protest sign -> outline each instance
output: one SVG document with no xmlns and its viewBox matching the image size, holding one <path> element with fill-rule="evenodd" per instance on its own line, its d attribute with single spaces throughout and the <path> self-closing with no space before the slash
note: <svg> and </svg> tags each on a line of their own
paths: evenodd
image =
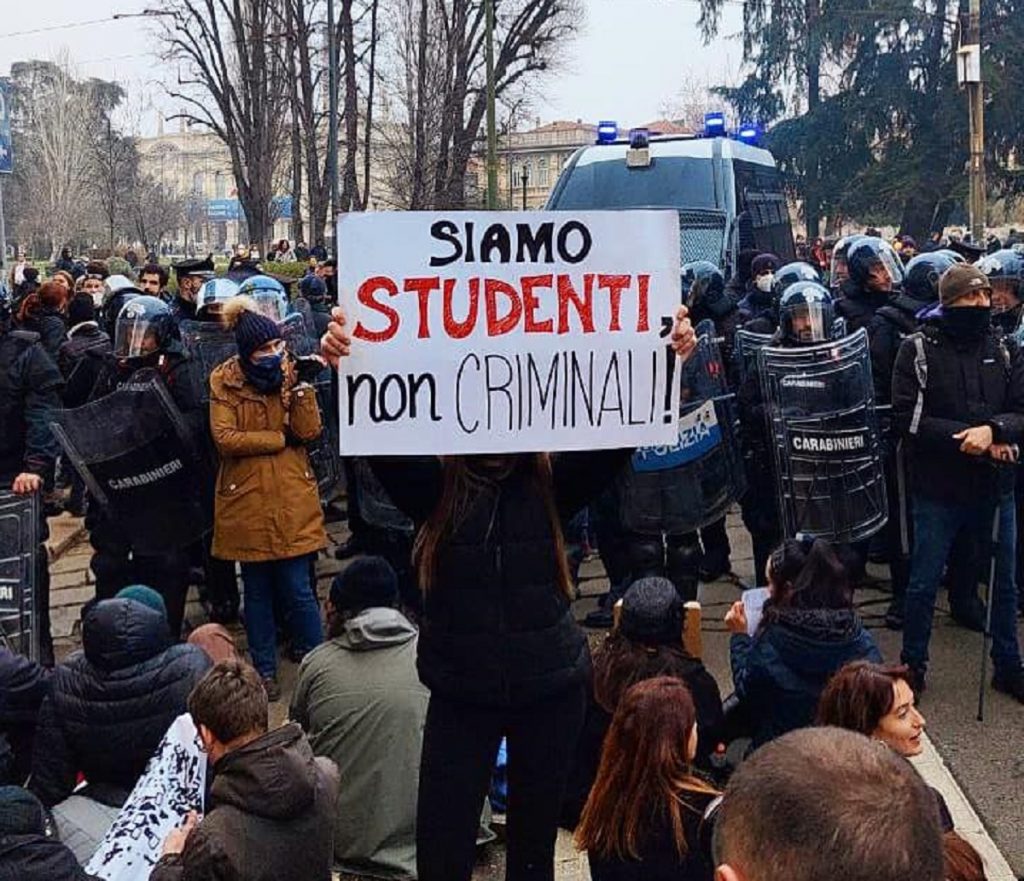
<svg viewBox="0 0 1024 881">
<path fill-rule="evenodd" d="M 351 356 L 340 365 L 340 445 L 345 455 L 497 453 L 675 445 L 678 440 L 679 386 L 676 359 L 668 344 L 673 318 L 680 301 L 678 213 L 672 210 L 591 212 L 389 212 L 344 215 L 338 222 L 339 294 L 353 340 Z"/>
<path fill-rule="evenodd" d="M 200 747 L 196 729 L 190 715 L 186 713 L 178 717 L 169 728 L 157 750 L 96 852 L 86 866 L 86 871 L 105 881 L 146 881 L 154 865 L 159 861 L 164 841 L 170 831 L 183 823 L 190 811 L 202 812 L 205 792 L 207 757 Z"/>
</svg>

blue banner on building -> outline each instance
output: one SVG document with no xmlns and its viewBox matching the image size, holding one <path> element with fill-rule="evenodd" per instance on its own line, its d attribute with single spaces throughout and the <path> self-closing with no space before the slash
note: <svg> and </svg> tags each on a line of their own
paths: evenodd
<svg viewBox="0 0 1024 881">
<path fill-rule="evenodd" d="M 9 83 L 0 80 L 0 173 L 13 173 L 13 151 L 11 129 L 11 116 L 10 87 Z"/>
<path fill-rule="evenodd" d="M 207 216 L 210 221 L 222 222 L 243 220 L 244 216 L 240 202 L 237 198 L 207 199 Z M 274 219 L 281 219 L 290 220 L 292 216 L 292 196 L 279 196 L 272 199 L 272 215 Z"/>
</svg>

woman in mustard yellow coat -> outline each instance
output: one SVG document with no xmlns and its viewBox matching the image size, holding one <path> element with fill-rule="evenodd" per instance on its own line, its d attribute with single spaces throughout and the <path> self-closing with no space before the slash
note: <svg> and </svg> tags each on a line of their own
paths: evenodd
<svg viewBox="0 0 1024 881">
<path fill-rule="evenodd" d="M 216 488 L 213 556 L 241 562 L 245 602 L 245 621 L 252 661 L 275 700 L 277 695 L 274 597 L 287 612 L 293 644 L 302 653 L 322 642 L 322 627 L 314 586 L 310 581 L 309 556 L 327 545 L 316 480 L 304 444 L 319 437 L 321 424 L 314 388 L 299 381 L 276 322 L 258 313 L 252 301 L 240 296 L 227 304 L 224 315 L 229 326 L 234 328 L 239 354 L 219 366 L 211 376 L 210 414 L 212 435 L 221 460 Z"/>
</svg>

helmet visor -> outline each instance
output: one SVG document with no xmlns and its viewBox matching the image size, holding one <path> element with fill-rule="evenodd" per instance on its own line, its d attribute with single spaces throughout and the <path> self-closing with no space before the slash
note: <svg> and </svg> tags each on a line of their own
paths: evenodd
<svg viewBox="0 0 1024 881">
<path fill-rule="evenodd" d="M 157 328 L 147 315 L 138 316 L 122 315 L 117 319 L 115 333 L 114 354 L 120 358 L 138 358 L 147 356 L 157 351 L 160 346 L 160 338 Z"/>
<path fill-rule="evenodd" d="M 898 256 L 891 249 L 884 248 L 879 250 L 870 263 L 867 276 L 867 288 L 876 291 L 891 291 L 901 286 L 904 279 L 903 268 Z"/>
<path fill-rule="evenodd" d="M 277 291 L 263 290 L 258 290 L 251 293 L 251 297 L 254 301 L 258 312 L 276 322 L 280 322 L 285 319 L 287 307 L 284 299 Z"/>
<path fill-rule="evenodd" d="M 788 307 L 790 325 L 792 338 L 796 341 L 802 343 L 814 343 L 827 341 L 831 338 L 832 324 L 832 308 L 822 303 L 802 303 Z"/>
</svg>

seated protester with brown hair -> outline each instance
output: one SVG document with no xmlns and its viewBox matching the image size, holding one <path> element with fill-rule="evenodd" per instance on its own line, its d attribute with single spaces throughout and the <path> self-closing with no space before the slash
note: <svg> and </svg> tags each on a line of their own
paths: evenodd
<svg viewBox="0 0 1024 881">
<path fill-rule="evenodd" d="M 191 815 L 183 827 L 168 834 L 161 859 L 150 874 L 150 881 L 210 881 L 214 879 L 256 881 L 330 881 L 333 858 L 334 805 L 338 794 L 338 771 L 330 759 L 316 758 L 301 728 L 293 723 L 269 732 L 268 697 L 260 676 L 254 669 L 239 661 L 224 661 L 212 668 L 189 695 L 188 708 L 213 771 L 203 820 Z"/>
<path fill-rule="evenodd" d="M 683 644 L 684 604 L 673 583 L 664 577 L 648 577 L 635 581 L 624 594 L 618 626 L 593 653 L 593 696 L 589 703 L 584 728 L 576 751 L 562 812 L 561 825 L 569 829 L 575 828 L 596 776 L 604 740 L 622 695 L 635 683 L 661 676 L 669 676 L 685 682 L 690 691 L 696 711 L 698 741 L 694 764 L 705 770 L 710 768 L 709 757 L 717 745 L 723 717 L 721 694 L 717 683 L 700 659 L 689 654 Z"/>
<path fill-rule="evenodd" d="M 98 601 L 84 609 L 82 621 L 82 650 L 73 654 L 53 671 L 51 692 L 40 709 L 33 755 L 30 788 L 53 813 L 62 839 L 83 863 L 92 855 L 175 718 L 185 712 L 188 695 L 211 663 L 198 647 L 173 643 L 162 597 L 150 588 L 134 585 L 123 590 L 116 598 Z M 79 773 L 85 776 L 86 788 L 75 790 Z"/>
<path fill-rule="evenodd" d="M 622 697 L 608 731 L 597 776 L 576 832 L 576 845 L 587 852 L 593 881 L 712 881 L 713 867 L 701 844 L 705 812 L 719 793 L 695 774 L 692 766 L 698 739 L 696 712 L 688 687 L 676 677 L 656 677 L 631 686 Z"/>
<path fill-rule="evenodd" d="M 898 754 L 908 759 L 921 754 L 923 750 L 922 736 L 926 726 L 925 718 L 916 707 L 914 693 L 910 684 L 910 672 L 907 666 L 890 666 L 862 661 L 858 661 L 846 665 L 834 676 L 822 694 L 817 711 L 817 723 L 858 732 L 886 744 Z M 951 814 L 941 794 L 933 788 L 944 833 L 952 831 L 954 826 Z"/>
<path fill-rule="evenodd" d="M 17 786 L 0 786 L 0 881 L 90 881 L 95 877 L 86 873 L 70 849 L 56 837 L 47 834 L 45 810 L 39 800 L 30 792 Z"/>
<path fill-rule="evenodd" d="M 766 572 L 770 591 L 757 632 L 750 637 L 742 600 L 734 603 L 724 622 L 733 635 L 730 641 L 731 667 L 736 696 L 752 729 L 752 748 L 756 748 L 786 732 L 813 724 L 819 697 L 833 674 L 849 661 L 864 659 L 881 662 L 881 654 L 854 610 L 849 575 L 829 543 L 818 539 L 811 544 L 791 539 L 784 542 L 769 558 Z"/>
<path fill-rule="evenodd" d="M 852 732 L 832 728 L 812 728 L 788 733 L 763 747 L 741 764 L 731 778 L 714 821 L 715 881 L 944 881 L 941 834 L 934 799 L 916 771 L 884 745 Z"/>
</svg>

